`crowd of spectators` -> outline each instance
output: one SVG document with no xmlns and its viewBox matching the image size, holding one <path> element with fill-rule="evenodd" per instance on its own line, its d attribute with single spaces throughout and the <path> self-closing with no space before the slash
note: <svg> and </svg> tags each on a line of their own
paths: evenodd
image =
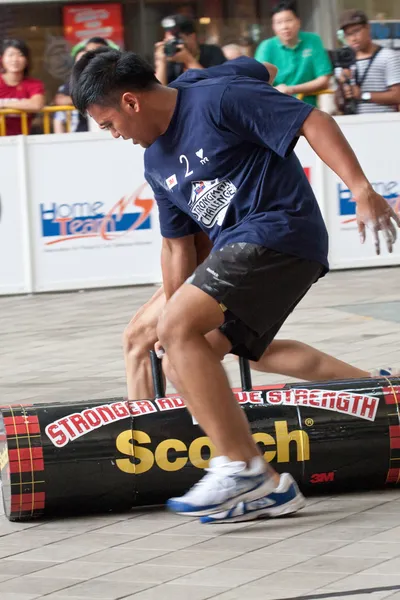
<svg viewBox="0 0 400 600">
<path fill-rule="evenodd" d="M 277 3 L 272 12 L 272 28 L 275 36 L 262 41 L 257 47 L 254 54 L 256 60 L 274 65 L 279 69 L 273 85 L 282 93 L 296 96 L 308 103 L 318 107 L 320 95 L 329 93 L 333 99 L 331 112 L 335 114 L 362 114 L 370 112 L 398 112 L 400 105 L 400 52 L 374 43 L 371 36 L 371 28 L 366 14 L 359 10 L 347 10 L 341 15 L 339 25 L 344 45 L 340 50 L 326 51 L 319 35 L 302 30 L 300 19 L 292 0 L 284 0 Z M 167 85 L 188 69 L 200 69 L 214 66 L 248 53 L 250 46 L 234 42 L 221 46 L 200 43 L 194 21 L 182 15 L 172 15 L 162 20 L 163 39 L 155 44 L 154 65 L 156 76 L 161 83 Z M 1 51 L 0 94 L 0 109 L 18 109 L 29 112 L 28 127 L 32 122 L 32 116 L 44 106 L 45 90 L 42 82 L 29 76 L 30 60 L 29 48 L 22 40 L 5 40 Z M 74 110 L 68 117 L 65 111 L 60 110 L 54 114 L 53 129 L 55 133 L 88 131 L 89 126 L 87 119 Z M 76 61 L 87 51 L 102 46 L 116 48 L 112 41 L 99 38 L 93 38 L 74 48 L 71 54 L 72 61 Z M 69 81 L 60 86 L 52 104 L 62 106 L 71 104 Z M 21 133 L 21 123 L 19 115 L 6 115 L 6 135 L 14 135 Z"/>
</svg>

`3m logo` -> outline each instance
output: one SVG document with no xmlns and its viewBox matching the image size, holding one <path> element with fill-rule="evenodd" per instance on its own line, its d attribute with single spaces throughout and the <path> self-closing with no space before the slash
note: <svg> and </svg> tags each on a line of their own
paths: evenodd
<svg viewBox="0 0 400 600">
<path fill-rule="evenodd" d="M 310 478 L 310 483 L 313 484 L 319 484 L 324 483 L 333 482 L 335 478 L 335 473 L 333 470 L 332 472 L 328 472 L 316 473 L 312 474 Z"/>
</svg>

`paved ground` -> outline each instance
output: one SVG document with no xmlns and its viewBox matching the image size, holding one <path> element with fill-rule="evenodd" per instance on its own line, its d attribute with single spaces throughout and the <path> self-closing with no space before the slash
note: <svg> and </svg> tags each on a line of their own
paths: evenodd
<svg viewBox="0 0 400 600">
<path fill-rule="evenodd" d="M 161 511 L 141 512 L 19 524 L 11 523 L 0 516 L 0 600 L 92 600 L 132 599 L 136 600 L 279 599 L 313 600 L 331 598 L 378 600 L 382 598 L 400 599 L 400 489 L 377 492 L 311 499 L 306 510 L 296 517 L 263 523 L 208 527 Z M 152 288 L 144 287 L 79 293 L 0 298 L 0 353 L 1 403 L 39 402 L 120 396 L 125 394 L 120 334 L 131 313 L 151 294 Z M 363 368 L 400 364 L 400 268 L 332 273 L 317 285 L 288 321 L 281 335 L 303 340 Z M 282 381 L 283 377 L 255 374 L 255 384 Z M 239 382 L 236 364 L 229 358 L 227 363 L 233 386 Z"/>
</svg>

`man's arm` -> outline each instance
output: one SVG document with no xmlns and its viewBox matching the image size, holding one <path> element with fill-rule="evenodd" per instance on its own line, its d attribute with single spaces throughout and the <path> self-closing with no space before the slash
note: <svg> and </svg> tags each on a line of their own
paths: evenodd
<svg viewBox="0 0 400 600">
<path fill-rule="evenodd" d="M 167 85 L 168 83 L 167 78 L 168 80 L 167 73 L 167 58 L 164 51 L 164 47 L 165 43 L 163 41 L 155 44 L 154 59 L 155 71 L 155 75 L 162 85 Z"/>
<path fill-rule="evenodd" d="M 197 254 L 194 234 L 179 238 L 163 238 L 162 242 L 161 261 L 164 291 L 167 300 L 172 296 L 194 271 L 197 266 Z"/>
<path fill-rule="evenodd" d="M 0 100 L 0 108 L 16 109 L 25 111 L 30 112 L 36 112 L 41 110 L 44 106 L 45 102 L 44 95 L 40 94 L 37 94 L 28 99 L 4 99 Z"/>
<path fill-rule="evenodd" d="M 400 84 L 392 86 L 389 90 L 382 92 L 371 92 L 371 102 L 379 104 L 390 105 L 395 105 L 400 104 Z"/>
<path fill-rule="evenodd" d="M 400 217 L 396 214 L 383 197 L 375 192 L 365 175 L 354 152 L 334 119 L 329 115 L 315 108 L 305 120 L 301 128 L 300 132 L 307 140 L 320 159 L 336 173 L 352 192 L 357 208 L 358 227 L 362 243 L 365 239 L 365 226 L 371 227 L 374 233 L 376 251 L 379 255 L 380 249 L 378 231 L 382 230 L 386 240 L 389 252 L 393 251 L 392 246 L 396 239 L 397 234 L 392 218 L 400 228 Z"/>
<path fill-rule="evenodd" d="M 396 105 L 400 104 L 400 83 L 392 86 L 388 90 L 381 92 L 371 92 L 371 98 L 370 102 L 373 103 L 385 105 Z M 362 92 L 359 86 L 354 85 L 352 86 L 345 86 L 345 96 L 348 98 L 353 98 L 357 100 L 361 99 Z"/>
<path fill-rule="evenodd" d="M 287 86 L 286 94 L 287 93 L 291 95 L 299 94 L 310 95 L 319 91 L 325 90 L 329 87 L 330 75 L 322 75 L 310 81 L 305 83 L 292 86 Z"/>
</svg>

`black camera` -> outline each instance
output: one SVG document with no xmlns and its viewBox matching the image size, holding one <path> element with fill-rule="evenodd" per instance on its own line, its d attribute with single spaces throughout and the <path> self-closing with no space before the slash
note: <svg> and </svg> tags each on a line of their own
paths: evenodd
<svg viewBox="0 0 400 600">
<path fill-rule="evenodd" d="M 329 50 L 330 59 L 334 68 L 340 68 L 347 69 L 354 65 L 356 61 L 356 54 L 353 49 L 347 46 L 346 46 L 333 50 Z"/>
<path fill-rule="evenodd" d="M 349 69 L 356 64 L 356 54 L 353 49 L 347 46 L 345 46 L 340 48 L 328 51 L 333 68 L 344 69 Z M 348 115 L 357 114 L 358 110 L 358 102 L 353 98 L 345 98 L 342 91 L 339 105 L 340 109 L 344 115 Z M 350 79 L 346 82 L 350 85 Z"/>
<path fill-rule="evenodd" d="M 178 37 L 174 37 L 165 42 L 164 47 L 164 52 L 167 57 L 172 57 L 179 52 L 184 43 L 183 40 Z"/>
</svg>

